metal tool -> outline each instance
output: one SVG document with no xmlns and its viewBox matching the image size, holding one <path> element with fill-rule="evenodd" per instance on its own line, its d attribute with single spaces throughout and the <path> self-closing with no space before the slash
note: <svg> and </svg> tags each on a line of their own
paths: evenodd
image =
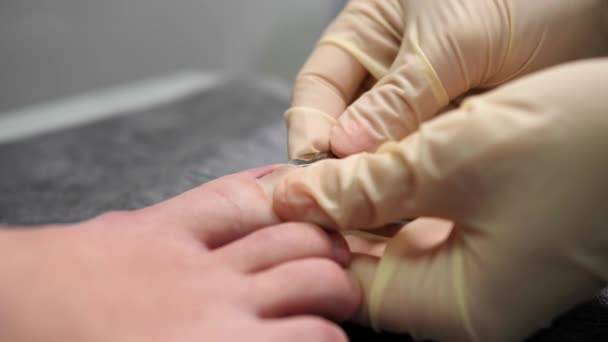
<svg viewBox="0 0 608 342">
<path fill-rule="evenodd" d="M 326 159 L 337 158 L 330 152 L 321 152 L 317 153 L 312 153 L 300 156 L 299 158 L 295 158 L 288 161 L 288 164 L 291 165 L 303 167 L 310 165 L 318 161 Z"/>
</svg>

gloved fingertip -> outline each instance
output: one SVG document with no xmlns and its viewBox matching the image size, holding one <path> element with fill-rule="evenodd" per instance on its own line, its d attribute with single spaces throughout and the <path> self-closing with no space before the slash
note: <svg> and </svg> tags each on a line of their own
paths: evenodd
<svg viewBox="0 0 608 342">
<path fill-rule="evenodd" d="M 285 221 L 295 221 L 308 222 L 316 224 L 326 228 L 334 228 L 335 224 L 333 224 L 331 219 L 323 212 L 315 199 L 309 194 L 298 189 L 289 179 L 297 179 L 297 174 L 285 178 L 278 184 L 274 192 L 273 199 L 273 209 L 278 217 Z"/>
<path fill-rule="evenodd" d="M 292 193 L 288 190 L 289 184 L 286 179 L 284 179 L 276 185 L 273 195 L 273 207 L 277 215 L 281 218 L 287 220 L 293 220 L 302 215 L 302 208 L 311 205 L 312 201 L 313 200 L 304 196 L 300 196 Z"/>
<path fill-rule="evenodd" d="M 353 280 L 357 282 L 361 291 L 362 296 L 358 312 L 351 318 L 351 321 L 368 327 L 370 323 L 369 312 L 369 296 L 372 284 L 377 268 L 379 261 L 380 260 L 376 257 L 364 254 L 355 254 L 352 259 L 348 269 L 350 275 Z"/>
<path fill-rule="evenodd" d="M 267 173 L 261 174 L 257 179 L 258 184 L 260 185 L 266 194 L 269 199 L 272 199 L 274 190 L 276 186 L 283 177 L 287 174 L 297 169 L 295 166 L 283 164 L 276 164 L 274 168 L 269 169 Z"/>
</svg>

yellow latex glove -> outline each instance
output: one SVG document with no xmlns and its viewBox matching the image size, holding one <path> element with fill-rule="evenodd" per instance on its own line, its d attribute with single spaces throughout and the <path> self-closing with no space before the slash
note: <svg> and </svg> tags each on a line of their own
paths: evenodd
<svg viewBox="0 0 608 342">
<path fill-rule="evenodd" d="M 597 56 L 606 52 L 608 43 L 608 0 L 426 0 L 422 1 L 400 0 L 352 0 L 329 28 L 296 79 L 293 91 L 292 107 L 285 114 L 289 135 L 289 156 L 293 158 L 310 153 L 332 151 L 340 157 L 363 151 L 372 151 L 386 140 L 399 140 L 417 129 L 422 122 L 431 118 L 459 96 L 482 89 L 488 89 L 528 73 L 566 61 Z"/>
<path fill-rule="evenodd" d="M 454 228 L 446 242 L 431 252 L 423 253 L 409 250 L 423 235 L 398 234 L 395 240 L 389 241 L 385 256 L 384 279 L 377 280 L 377 259 L 355 259 L 352 270 L 361 281 L 369 299 L 374 296 L 375 317 L 366 317 L 385 330 L 411 333 L 416 337 L 444 341 L 517 341 L 548 323 L 550 319 L 601 289 L 608 281 L 608 101 L 608 58 L 566 64 L 529 75 L 481 95 L 466 99 L 460 107 L 423 124 L 420 129 L 400 142 L 387 142 L 375 153 L 362 153 L 339 160 L 325 160 L 287 174 L 279 183 L 274 193 L 275 212 L 284 220 L 307 221 L 338 229 L 357 229 L 377 227 L 403 217 L 436 217 L 454 221 Z"/>
</svg>

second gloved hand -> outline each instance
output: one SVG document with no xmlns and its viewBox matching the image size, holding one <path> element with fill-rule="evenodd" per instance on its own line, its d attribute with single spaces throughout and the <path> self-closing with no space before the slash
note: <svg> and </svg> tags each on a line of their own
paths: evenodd
<svg viewBox="0 0 608 342">
<path fill-rule="evenodd" d="M 371 151 L 386 140 L 398 140 L 415 131 L 421 123 L 433 117 L 454 99 L 473 90 L 491 88 L 518 77 L 563 62 L 605 54 L 608 47 L 608 0 L 495 0 L 427 0 L 421 1 L 399 0 L 351 0 L 321 39 L 317 48 L 299 74 L 294 85 L 292 107 L 285 114 L 289 135 L 289 154 L 292 159 L 310 153 L 332 151 L 340 157 L 363 151 Z"/>
<path fill-rule="evenodd" d="M 418 131 L 401 141 L 384 144 L 377 152 L 354 155 L 341 160 L 326 160 L 288 174 L 274 192 L 275 211 L 284 220 L 308 221 L 337 229 L 362 229 L 378 227 L 404 217 L 436 217 L 453 221 L 454 227 L 449 239 L 435 251 L 422 255 L 408 253 L 408 240 L 388 246 L 397 260 L 374 319 L 382 329 L 410 333 L 418 338 L 454 341 L 509 341 L 520 340 L 604 286 L 608 279 L 608 137 L 608 59 L 567 64 L 531 75 L 484 94 L 465 100 L 460 107 L 422 125 Z M 374 280 L 375 261 L 366 266 L 355 260 L 353 270 L 368 291 Z"/>
</svg>

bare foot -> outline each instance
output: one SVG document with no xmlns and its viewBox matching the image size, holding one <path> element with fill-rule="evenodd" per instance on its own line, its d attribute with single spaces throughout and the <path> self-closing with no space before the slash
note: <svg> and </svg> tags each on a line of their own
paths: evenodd
<svg viewBox="0 0 608 342">
<path fill-rule="evenodd" d="M 280 224 L 272 211 L 269 199 L 256 179 L 267 173 L 269 169 L 259 169 L 218 179 L 163 203 L 138 211 L 110 213 L 76 225 L 27 230 L 0 230 L 0 249 L 3 255 L 0 266 L 0 341 L 127 341 L 131 342 L 168 341 L 182 342 L 217 341 L 348 341 L 341 329 L 327 319 L 340 321 L 350 318 L 359 306 L 359 290 L 343 268 L 350 261 L 345 241 L 337 234 L 329 234 L 314 225 L 297 223 Z"/>
</svg>

